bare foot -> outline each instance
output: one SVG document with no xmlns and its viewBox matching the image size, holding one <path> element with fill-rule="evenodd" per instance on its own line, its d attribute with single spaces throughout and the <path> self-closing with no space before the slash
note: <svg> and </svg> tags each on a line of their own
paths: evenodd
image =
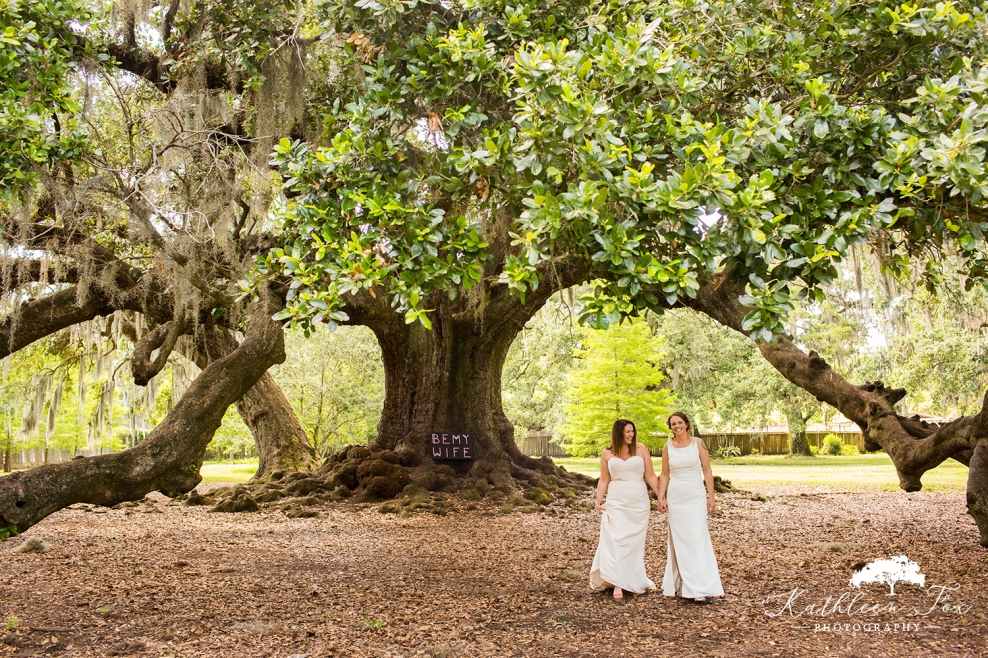
<svg viewBox="0 0 988 658">
<path fill-rule="evenodd" d="M 618 601 L 624 600 L 623 590 L 618 587 L 614 587 L 613 598 Z"/>
</svg>

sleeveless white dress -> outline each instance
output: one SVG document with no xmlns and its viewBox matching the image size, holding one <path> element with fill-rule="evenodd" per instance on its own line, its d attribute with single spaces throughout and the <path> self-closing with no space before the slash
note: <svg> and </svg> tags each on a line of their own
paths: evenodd
<svg viewBox="0 0 988 658">
<path fill-rule="evenodd" d="M 616 586 L 636 594 L 655 589 L 655 584 L 646 576 L 644 560 L 645 542 L 650 512 L 650 505 L 644 475 L 644 460 L 640 455 L 635 455 L 625 460 L 615 457 L 609 459 L 607 466 L 610 477 L 601 521 L 600 538 L 593 561 L 590 576 L 591 587 L 597 591 Z"/>
<path fill-rule="evenodd" d="M 668 525 L 669 529 L 667 559 L 662 588 L 664 596 L 675 596 L 678 591 L 685 598 L 720 596 L 724 594 L 708 529 L 706 505 L 706 491 L 696 438 L 687 447 L 677 448 L 671 442 L 667 443 L 670 478 L 666 495 L 668 507 Z"/>
</svg>

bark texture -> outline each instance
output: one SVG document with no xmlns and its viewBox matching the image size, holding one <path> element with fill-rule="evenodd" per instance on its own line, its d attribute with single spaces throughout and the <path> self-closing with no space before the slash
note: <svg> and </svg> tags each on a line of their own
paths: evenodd
<svg viewBox="0 0 988 658">
<path fill-rule="evenodd" d="M 246 393 L 271 365 L 285 360 L 282 326 L 270 320 L 274 307 L 263 303 L 253 314 L 250 329 L 243 343 L 229 354 L 209 364 L 174 408 L 140 445 L 119 453 L 75 460 L 65 463 L 43 466 L 0 479 L 0 527 L 14 525 L 22 532 L 59 509 L 80 502 L 109 506 L 121 502 L 140 499 L 153 490 L 170 496 L 188 492 L 201 481 L 199 472 L 206 447 L 218 427 L 227 408 Z"/>
<path fill-rule="evenodd" d="M 254 478 L 263 477 L 279 470 L 292 472 L 313 470 L 318 464 L 318 457 L 289 401 L 270 373 L 265 372 L 249 390 L 236 403 L 238 411 L 254 437 L 259 456 L 259 466 Z M 196 358 L 200 367 L 233 352 L 237 347 L 236 341 L 227 329 L 214 326 L 203 326 L 197 336 Z"/>
<path fill-rule="evenodd" d="M 980 542 L 981 546 L 988 548 L 988 439 L 981 439 L 974 451 L 970 463 L 970 468 L 967 489 L 967 503 L 969 512 L 976 520 L 980 533 Z"/>
<path fill-rule="evenodd" d="M 555 291 L 581 282 L 588 274 L 585 264 L 575 261 L 555 263 L 551 277 L 537 290 L 529 292 L 524 302 L 502 285 L 492 284 L 452 301 L 441 297 L 429 301 L 432 330 L 426 329 L 417 323 L 407 324 L 385 302 L 362 292 L 346 307 L 352 322 L 372 328 L 381 347 L 385 373 L 385 399 L 375 447 L 396 453 L 401 464 L 408 467 L 433 464 L 429 442 L 432 432 L 469 432 L 474 449 L 473 461 L 434 461 L 461 476 L 478 479 L 505 490 L 515 490 L 517 480 L 528 481 L 540 475 L 564 473 L 548 460 L 538 460 L 522 455 L 515 442 L 514 429 L 504 413 L 501 400 L 501 375 L 508 351 L 517 334 Z"/>
</svg>

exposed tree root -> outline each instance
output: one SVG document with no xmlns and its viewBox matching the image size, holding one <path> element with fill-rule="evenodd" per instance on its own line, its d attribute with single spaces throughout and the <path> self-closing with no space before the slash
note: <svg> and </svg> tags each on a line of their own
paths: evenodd
<svg viewBox="0 0 988 658">
<path fill-rule="evenodd" d="M 454 494 L 464 501 L 477 501 L 488 498 L 511 505 L 547 505 L 556 500 L 572 501 L 592 488 L 595 481 L 585 475 L 567 472 L 547 457 L 535 459 L 521 455 L 512 460 L 504 452 L 476 462 L 465 474 L 458 474 L 450 465 L 427 462 L 414 466 L 402 466 L 397 453 L 373 446 L 345 446 L 314 471 L 289 473 L 278 471 L 244 484 L 215 490 L 203 496 L 190 499 L 187 504 L 211 504 L 216 512 L 256 510 L 256 504 L 274 503 L 290 515 L 299 515 L 299 509 L 316 503 L 337 502 L 352 498 L 361 502 L 393 501 L 382 507 L 382 511 L 436 511 L 430 493 Z"/>
</svg>

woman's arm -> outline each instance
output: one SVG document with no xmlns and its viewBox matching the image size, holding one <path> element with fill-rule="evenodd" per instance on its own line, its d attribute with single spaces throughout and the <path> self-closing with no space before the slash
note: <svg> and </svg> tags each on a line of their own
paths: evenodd
<svg viewBox="0 0 988 658">
<path fill-rule="evenodd" d="M 705 485 L 707 492 L 707 510 L 708 514 L 713 512 L 715 508 L 714 484 L 712 472 L 710 465 L 708 450 L 701 439 L 697 438 L 697 444 L 703 475 Z"/>
<path fill-rule="evenodd" d="M 668 507 L 666 499 L 666 494 L 670 478 L 670 474 L 668 460 L 668 441 L 663 447 L 661 466 L 661 473 L 659 479 L 659 485 L 657 493 L 658 497 L 658 510 L 663 513 L 668 511 Z"/>
<path fill-rule="evenodd" d="M 642 444 L 638 444 L 637 450 L 637 454 L 643 458 L 645 465 L 645 469 L 644 478 L 646 482 L 652 489 L 658 498 L 659 492 L 659 480 L 654 470 L 650 453 L 647 447 Z"/>
<path fill-rule="evenodd" d="M 607 463 L 610 453 L 610 449 L 605 449 L 602 453 L 601 458 L 600 471 L 600 475 L 597 487 L 594 505 L 597 511 L 601 513 L 606 510 L 601 504 L 607 491 L 610 478 Z"/>
</svg>

